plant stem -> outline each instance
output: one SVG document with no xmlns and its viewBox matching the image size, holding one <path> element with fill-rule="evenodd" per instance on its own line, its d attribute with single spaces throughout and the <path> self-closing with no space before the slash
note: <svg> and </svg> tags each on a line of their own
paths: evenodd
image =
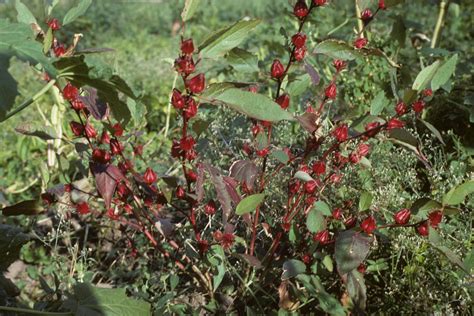
<svg viewBox="0 0 474 316">
<path fill-rule="evenodd" d="M 357 20 L 358 29 L 358 33 L 361 38 L 364 38 L 364 31 L 363 33 L 364 27 L 363 22 L 361 18 L 361 11 L 358 2 L 358 0 L 354 0 L 356 16 Z"/>
<path fill-rule="evenodd" d="M 22 313 L 35 315 L 52 316 L 72 316 L 73 314 L 74 313 L 68 312 L 49 312 L 33 310 L 21 308 L 12 307 L 0 306 L 0 310 L 12 312 Z"/>
<path fill-rule="evenodd" d="M 445 14 L 447 5 L 447 1 L 446 0 L 442 0 L 440 1 L 438 17 L 433 34 L 433 36 L 431 42 L 431 48 L 435 48 L 440 34 Z"/>
</svg>

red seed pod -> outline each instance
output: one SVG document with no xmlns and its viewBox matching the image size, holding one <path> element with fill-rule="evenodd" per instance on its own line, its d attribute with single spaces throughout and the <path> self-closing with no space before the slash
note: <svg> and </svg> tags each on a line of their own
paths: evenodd
<svg viewBox="0 0 474 316">
<path fill-rule="evenodd" d="M 309 12 L 309 10 L 304 0 L 298 0 L 298 2 L 296 3 L 293 11 L 295 16 L 301 19 L 307 16 Z"/>
<path fill-rule="evenodd" d="M 71 106 L 74 110 L 78 112 L 84 109 L 85 108 L 85 104 L 83 102 L 78 99 L 77 99 L 73 101 L 72 100 Z"/>
<path fill-rule="evenodd" d="M 86 137 L 90 139 L 95 139 L 93 138 L 97 137 L 97 133 L 95 129 L 94 129 L 92 125 L 91 125 L 87 122 L 84 129 Z"/>
<path fill-rule="evenodd" d="M 119 137 L 123 136 L 124 129 L 123 128 L 120 123 L 117 123 L 112 126 L 114 136 Z"/>
<path fill-rule="evenodd" d="M 190 170 L 189 169 L 185 175 L 186 178 L 188 182 L 192 183 L 197 181 L 197 175 L 194 171 Z"/>
<path fill-rule="evenodd" d="M 443 214 L 442 212 L 438 210 L 439 211 L 434 211 L 432 212 L 428 215 L 429 221 L 430 226 L 434 228 L 436 228 L 442 220 Z"/>
<path fill-rule="evenodd" d="M 313 236 L 313 240 L 316 242 L 318 242 L 323 245 L 328 244 L 330 241 L 330 237 L 329 232 L 328 230 L 324 230 L 322 231 L 317 233 Z"/>
<path fill-rule="evenodd" d="M 186 107 L 183 112 L 183 115 L 186 120 L 188 120 L 196 116 L 198 111 L 198 105 L 196 101 L 192 98 L 188 98 L 186 102 Z"/>
<path fill-rule="evenodd" d="M 235 238 L 235 236 L 231 233 L 224 233 L 222 236 L 220 243 L 221 245 L 224 249 L 228 249 L 233 245 Z"/>
<path fill-rule="evenodd" d="M 349 229 L 355 226 L 356 222 L 357 222 L 357 218 L 352 216 L 348 218 L 344 221 L 345 228 Z"/>
<path fill-rule="evenodd" d="M 361 263 L 357 268 L 358 272 L 362 274 L 364 274 L 366 271 L 366 267 L 364 263 Z"/>
<path fill-rule="evenodd" d="M 117 210 L 113 208 L 109 208 L 107 211 L 107 216 L 112 220 L 118 220 L 120 218 L 120 214 L 116 211 Z"/>
<path fill-rule="evenodd" d="M 211 200 L 204 206 L 204 210 L 205 214 L 210 215 L 214 215 L 216 213 L 217 207 L 215 202 L 213 201 L 215 200 Z"/>
<path fill-rule="evenodd" d="M 256 149 L 256 154 L 260 157 L 264 157 L 268 155 L 269 151 L 269 148 L 263 148 L 265 149 L 257 150 Z"/>
<path fill-rule="evenodd" d="M 48 27 L 52 29 L 50 30 L 56 31 L 60 29 L 61 27 L 59 20 L 55 18 L 51 19 L 47 22 Z"/>
<path fill-rule="evenodd" d="M 110 142 L 110 150 L 113 155 L 118 155 L 122 153 L 123 149 L 123 145 L 116 139 L 111 139 Z"/>
<path fill-rule="evenodd" d="M 253 136 L 256 137 L 259 133 L 263 131 L 263 130 L 262 126 L 261 126 L 257 124 L 256 124 L 252 126 L 251 131 Z"/>
<path fill-rule="evenodd" d="M 373 216 L 368 216 L 360 225 L 361 229 L 368 234 L 372 234 L 373 232 L 376 228 L 376 224 L 375 220 Z"/>
<path fill-rule="evenodd" d="M 266 121 L 263 120 L 259 122 L 261 123 L 263 127 L 268 128 L 272 125 L 272 122 L 268 121 Z"/>
<path fill-rule="evenodd" d="M 407 112 L 407 108 L 406 104 L 402 101 L 401 101 L 396 104 L 395 109 L 396 113 L 400 116 L 405 114 Z"/>
<path fill-rule="evenodd" d="M 76 205 L 76 210 L 79 214 L 84 215 L 90 213 L 90 209 L 88 204 L 87 202 L 83 202 Z"/>
<path fill-rule="evenodd" d="M 332 210 L 332 215 L 334 219 L 338 220 L 342 218 L 342 209 L 340 208 L 336 208 Z"/>
<path fill-rule="evenodd" d="M 146 184 L 150 185 L 154 183 L 157 179 L 157 176 L 155 172 L 149 167 L 148 167 L 145 172 L 143 176 L 143 179 Z"/>
<path fill-rule="evenodd" d="M 171 153 L 172 157 L 176 158 L 181 157 L 183 153 L 181 149 L 179 141 L 173 139 L 171 149 Z"/>
<path fill-rule="evenodd" d="M 425 102 L 421 99 L 416 101 L 412 104 L 413 109 L 415 113 L 419 113 L 422 112 L 425 106 Z"/>
<path fill-rule="evenodd" d="M 367 124 L 366 123 L 365 130 L 367 133 L 366 135 L 369 137 L 373 137 L 379 132 L 379 128 L 380 124 L 379 122 L 371 122 Z"/>
<path fill-rule="evenodd" d="M 334 173 L 336 174 L 331 174 L 331 176 L 329 177 L 330 183 L 331 181 L 334 185 L 335 184 L 339 183 L 342 179 L 343 175 L 342 174 L 338 174 Z"/>
<path fill-rule="evenodd" d="M 73 185 L 71 184 L 65 184 L 64 187 L 64 191 L 68 193 L 70 193 L 72 191 L 73 187 Z"/>
<path fill-rule="evenodd" d="M 183 97 L 181 93 L 178 89 L 173 89 L 171 101 L 172 104 L 175 109 L 180 109 L 184 108 L 185 104 L 184 98 Z"/>
<path fill-rule="evenodd" d="M 302 256 L 302 260 L 306 265 L 307 263 L 307 265 L 311 263 L 312 259 L 312 257 L 308 254 L 307 253 Z"/>
<path fill-rule="evenodd" d="M 291 39 L 291 40 L 293 44 L 296 48 L 300 48 L 304 46 L 306 42 L 307 36 L 303 33 L 299 32 L 299 33 L 294 34 Z"/>
<path fill-rule="evenodd" d="M 362 38 L 360 37 L 355 40 L 353 44 L 356 49 L 360 49 L 365 47 L 368 43 L 368 40 L 366 38 Z"/>
<path fill-rule="evenodd" d="M 313 3 L 317 6 L 322 6 L 326 4 L 327 4 L 327 0 L 313 0 Z"/>
<path fill-rule="evenodd" d="M 84 126 L 80 123 L 73 121 L 71 122 L 70 123 L 70 127 L 74 135 L 79 137 L 80 135 L 81 137 L 84 131 Z"/>
<path fill-rule="evenodd" d="M 284 94 L 283 94 L 276 99 L 276 103 L 278 103 L 282 109 L 287 109 L 289 107 L 290 103 L 290 98 L 288 94 L 286 93 Z"/>
<path fill-rule="evenodd" d="M 201 73 L 202 74 L 199 74 L 190 79 L 186 80 L 185 84 L 187 89 L 189 89 L 192 93 L 197 94 L 201 93 L 205 88 L 205 75 Z"/>
<path fill-rule="evenodd" d="M 66 49 L 63 44 L 54 44 L 53 50 L 54 54 L 56 57 L 60 57 L 64 55 L 66 51 Z"/>
<path fill-rule="evenodd" d="M 379 0 L 378 4 L 378 8 L 381 10 L 386 10 L 385 0 Z"/>
<path fill-rule="evenodd" d="M 185 158 L 189 161 L 193 161 L 197 156 L 197 152 L 193 149 L 192 150 L 186 151 L 185 154 Z"/>
<path fill-rule="evenodd" d="M 143 154 L 143 147 L 144 149 L 143 145 L 139 144 L 133 147 L 133 153 L 138 156 L 142 156 Z"/>
<path fill-rule="evenodd" d="M 370 151 L 370 147 L 369 145 L 364 143 L 360 143 L 357 148 L 357 154 L 361 156 L 362 157 L 364 157 L 368 155 Z"/>
<path fill-rule="evenodd" d="M 391 118 L 387 124 L 387 129 L 389 130 L 393 129 L 400 128 L 404 127 L 405 123 L 399 119 L 393 118 L 392 119 Z"/>
<path fill-rule="evenodd" d="M 307 50 L 306 47 L 299 47 L 301 48 L 296 48 L 294 51 L 293 56 L 296 61 L 300 61 L 304 59 L 305 55 Z"/>
<path fill-rule="evenodd" d="M 293 195 L 297 193 L 299 190 L 301 186 L 301 183 L 298 181 L 296 181 L 292 183 L 289 186 L 289 193 Z"/>
<path fill-rule="evenodd" d="M 325 97 L 329 99 L 335 99 L 337 94 L 337 87 L 335 83 L 331 83 L 325 90 Z"/>
<path fill-rule="evenodd" d="M 126 184 L 122 182 L 120 182 L 117 186 L 116 191 L 118 195 L 121 199 L 126 199 L 131 193 L 131 192 Z"/>
<path fill-rule="evenodd" d="M 41 193 L 41 197 L 43 204 L 50 205 L 51 205 L 56 202 L 56 197 L 52 193 L 46 192 L 42 194 Z"/>
<path fill-rule="evenodd" d="M 354 164 L 358 163 L 360 161 L 361 157 L 358 153 L 354 152 L 352 152 L 349 156 L 349 161 Z"/>
<path fill-rule="evenodd" d="M 305 192 L 308 194 L 313 194 L 316 190 L 318 186 L 318 185 L 317 181 L 313 180 L 309 180 L 311 181 L 306 182 L 304 186 Z"/>
<path fill-rule="evenodd" d="M 188 54 L 188 55 L 193 53 L 194 51 L 194 47 L 193 40 L 191 39 L 186 39 L 188 40 L 183 40 L 181 43 L 181 52 L 184 54 Z"/>
<path fill-rule="evenodd" d="M 248 143 L 244 143 L 242 146 L 242 149 L 247 156 L 251 155 L 253 151 L 251 147 Z"/>
<path fill-rule="evenodd" d="M 394 215 L 394 219 L 396 223 L 400 225 L 404 225 L 408 223 L 410 219 L 411 215 L 411 211 L 408 209 L 402 209 L 395 213 Z"/>
<path fill-rule="evenodd" d="M 92 160 L 99 163 L 103 164 L 107 164 L 111 159 L 111 154 L 106 151 L 102 149 L 96 148 L 94 148 L 92 152 Z"/>
<path fill-rule="evenodd" d="M 180 148 L 184 151 L 188 151 L 193 149 L 195 144 L 196 143 L 194 138 L 191 136 L 187 136 L 182 138 L 181 137 L 180 144 Z"/>
<path fill-rule="evenodd" d="M 372 11 L 369 9 L 365 9 L 361 14 L 361 20 L 365 23 L 363 24 L 367 24 L 372 20 L 373 16 Z"/>
<path fill-rule="evenodd" d="M 177 72 L 183 75 L 188 75 L 194 72 L 195 68 L 194 60 L 190 57 L 186 56 L 184 57 L 180 57 L 175 60 L 175 68 Z"/>
<path fill-rule="evenodd" d="M 339 142 L 343 142 L 347 140 L 348 134 L 348 128 L 347 124 L 342 124 L 335 129 L 332 134 Z"/>
<path fill-rule="evenodd" d="M 422 93 L 424 97 L 430 97 L 434 94 L 433 93 L 432 89 L 424 89 Z"/>
<path fill-rule="evenodd" d="M 74 101 L 78 96 L 78 89 L 70 83 L 67 83 L 62 92 L 64 98 L 69 101 Z"/>
<path fill-rule="evenodd" d="M 333 65 L 336 69 L 337 72 L 339 72 L 346 67 L 347 63 L 342 60 L 337 59 L 333 61 Z"/>
<path fill-rule="evenodd" d="M 318 175 L 324 174 L 326 171 L 326 165 L 324 161 L 317 161 L 313 163 L 312 169 L 315 174 Z"/>
<path fill-rule="evenodd" d="M 124 161 L 126 162 L 120 162 L 119 161 L 118 166 L 120 170 L 124 175 L 128 173 L 133 167 L 133 165 L 131 161 L 129 160 Z"/>
<path fill-rule="evenodd" d="M 177 186 L 176 191 L 176 197 L 179 199 L 184 199 L 186 195 L 186 193 L 183 187 L 181 186 Z"/>
<path fill-rule="evenodd" d="M 428 236 L 429 234 L 429 230 L 428 221 L 424 221 L 423 223 L 419 224 L 416 228 L 417 233 L 422 236 Z"/>
<path fill-rule="evenodd" d="M 282 63 L 277 59 L 275 59 L 272 64 L 271 69 L 271 76 L 276 79 L 279 79 L 283 77 L 285 73 L 285 69 Z"/>
</svg>

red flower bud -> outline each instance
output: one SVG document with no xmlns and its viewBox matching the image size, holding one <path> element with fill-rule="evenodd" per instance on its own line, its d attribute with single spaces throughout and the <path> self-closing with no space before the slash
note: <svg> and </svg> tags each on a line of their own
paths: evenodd
<svg viewBox="0 0 474 316">
<path fill-rule="evenodd" d="M 194 72 L 195 68 L 194 60 L 190 57 L 181 57 L 175 60 L 175 68 L 177 72 L 181 74 L 188 75 Z"/>
<path fill-rule="evenodd" d="M 192 118 L 197 115 L 198 109 L 198 105 L 196 101 L 192 98 L 188 98 L 186 102 L 186 107 L 183 112 L 183 115 L 186 120 L 188 120 Z"/>
<path fill-rule="evenodd" d="M 325 97 L 329 99 L 335 99 L 337 94 L 337 89 L 336 84 L 332 83 L 325 89 Z"/>
<path fill-rule="evenodd" d="M 74 110 L 78 112 L 84 109 L 85 108 L 85 104 L 81 101 L 77 99 L 73 101 L 72 100 L 71 106 Z"/>
<path fill-rule="evenodd" d="M 176 197 L 179 199 L 184 199 L 186 195 L 186 193 L 183 187 L 182 186 L 178 186 L 176 189 Z"/>
<path fill-rule="evenodd" d="M 358 163 L 360 161 L 361 157 L 358 153 L 354 152 L 349 155 L 349 161 L 354 164 Z"/>
<path fill-rule="evenodd" d="M 301 185 L 302 184 L 298 181 L 291 183 L 289 187 L 289 190 L 290 194 L 294 195 L 295 194 L 299 191 Z"/>
<path fill-rule="evenodd" d="M 173 89 L 173 91 L 171 101 L 172 104 L 175 109 L 181 109 L 185 106 L 185 102 L 180 91 L 176 89 Z"/>
<path fill-rule="evenodd" d="M 361 14 L 361 18 L 365 25 L 366 24 L 367 24 L 372 20 L 373 16 L 372 11 L 369 9 L 365 9 Z"/>
<path fill-rule="evenodd" d="M 360 225 L 361 229 L 368 234 L 371 234 L 376 228 L 376 224 L 375 220 L 373 216 L 368 216 Z"/>
<path fill-rule="evenodd" d="M 385 0 L 379 0 L 378 7 L 380 10 L 386 10 Z"/>
<path fill-rule="evenodd" d="M 191 39 L 186 39 L 188 40 L 183 40 L 181 43 L 181 52 L 184 54 L 192 54 L 194 51 L 194 47 L 193 40 Z"/>
<path fill-rule="evenodd" d="M 387 129 L 393 129 L 400 128 L 404 127 L 405 123 L 399 119 L 393 118 L 391 119 L 390 119 L 387 125 Z"/>
<path fill-rule="evenodd" d="M 366 271 L 366 267 L 364 263 L 362 263 L 357 267 L 357 271 L 362 274 L 364 274 Z"/>
<path fill-rule="evenodd" d="M 418 100 L 416 101 L 412 104 L 413 110 L 416 112 L 414 113 L 418 113 L 422 112 L 425 106 L 425 102 L 422 100 Z"/>
<path fill-rule="evenodd" d="M 189 89 L 192 93 L 197 94 L 201 93 L 205 88 L 205 75 L 201 73 L 202 74 L 199 74 L 190 79 L 186 80 L 185 84 L 187 89 Z"/>
<path fill-rule="evenodd" d="M 360 143 L 357 148 L 357 154 L 363 157 L 367 156 L 370 151 L 370 146 L 364 143 Z"/>
<path fill-rule="evenodd" d="M 59 19 L 54 18 L 52 19 L 50 19 L 47 23 L 48 27 L 52 29 L 51 30 L 55 31 L 60 29 L 61 26 L 59 21 L 57 20 Z"/>
<path fill-rule="evenodd" d="M 396 104 L 395 109 L 396 113 L 401 116 L 402 115 L 406 113 L 407 109 L 407 108 L 406 104 L 402 101 L 401 101 Z"/>
<path fill-rule="evenodd" d="M 123 128 L 120 123 L 117 123 L 113 125 L 112 128 L 114 132 L 113 131 L 114 136 L 119 137 L 123 136 L 124 129 Z"/>
<path fill-rule="evenodd" d="M 434 94 L 433 93 L 432 89 L 424 89 L 422 93 L 424 97 L 430 97 Z"/>
<path fill-rule="evenodd" d="M 428 236 L 429 234 L 429 229 L 428 222 L 426 221 L 417 226 L 416 229 L 419 235 L 424 236 Z"/>
<path fill-rule="evenodd" d="M 304 0 L 298 0 L 298 2 L 296 3 L 293 11 L 295 16 L 301 19 L 305 17 L 306 17 L 309 12 L 309 10 Z"/>
<path fill-rule="evenodd" d="M 333 218 L 337 220 L 341 219 L 342 215 L 342 209 L 340 208 L 336 208 L 332 210 L 332 214 Z"/>
<path fill-rule="evenodd" d="M 269 151 L 269 149 L 267 148 L 263 148 L 265 149 L 257 150 L 256 149 L 256 154 L 260 157 L 264 157 L 268 155 Z"/>
<path fill-rule="evenodd" d="M 188 182 L 196 182 L 197 180 L 197 175 L 194 171 L 190 170 L 189 169 L 185 175 L 186 178 Z"/>
<path fill-rule="evenodd" d="M 144 155 L 143 154 L 143 145 L 139 144 L 133 147 L 133 151 L 135 155 L 140 156 Z"/>
<path fill-rule="evenodd" d="M 112 154 L 114 155 L 118 155 L 122 153 L 123 149 L 123 145 L 116 139 L 111 139 L 110 142 L 110 149 Z"/>
<path fill-rule="evenodd" d="M 41 193 L 41 198 L 43 203 L 47 205 L 50 205 L 56 202 L 56 197 L 52 193 L 46 192 L 42 194 Z"/>
<path fill-rule="evenodd" d="M 323 245 L 328 244 L 330 241 L 330 237 L 329 232 L 328 230 L 324 230 L 322 231 L 317 233 L 313 236 L 313 240 L 316 242 L 318 242 Z"/>
<path fill-rule="evenodd" d="M 122 199 L 126 199 L 131 193 L 130 189 L 128 187 L 125 183 L 121 182 L 117 185 L 117 187 L 116 191 L 120 198 Z"/>
<path fill-rule="evenodd" d="M 283 77 L 285 72 L 285 69 L 283 65 L 279 60 L 275 59 L 272 64 L 271 69 L 271 76 L 276 79 L 279 79 Z"/>
<path fill-rule="evenodd" d="M 365 131 L 367 132 L 367 136 L 370 137 L 374 137 L 379 131 L 378 126 L 379 128 L 380 124 L 379 122 L 369 122 L 365 127 Z"/>
<path fill-rule="evenodd" d="M 348 134 L 348 127 L 346 124 L 342 124 L 335 129 L 332 134 L 339 142 L 343 142 L 347 140 Z"/>
<path fill-rule="evenodd" d="M 79 214 L 84 215 L 90 213 L 90 209 L 88 204 L 87 202 L 83 202 L 76 205 L 76 210 Z"/>
<path fill-rule="evenodd" d="M 324 161 L 317 161 L 313 163 L 312 169 L 315 174 L 320 175 L 325 173 L 326 169 L 326 165 Z"/>
<path fill-rule="evenodd" d="M 300 48 L 304 46 L 306 41 L 307 37 L 304 33 L 299 32 L 299 33 L 294 34 L 291 39 L 291 40 L 293 44 L 296 48 Z"/>
<path fill-rule="evenodd" d="M 71 122 L 70 123 L 70 127 L 72 131 L 75 136 L 81 136 L 83 134 L 84 130 L 84 126 L 80 123 L 73 121 Z"/>
<path fill-rule="evenodd" d="M 107 211 L 107 216 L 112 220 L 118 220 L 120 216 L 120 214 L 113 208 L 109 208 Z"/>
<path fill-rule="evenodd" d="M 221 235 L 223 236 L 222 237 L 220 243 L 223 248 L 226 249 L 230 248 L 233 244 L 235 239 L 235 237 L 233 234 L 229 233 L 225 233 Z"/>
<path fill-rule="evenodd" d="M 211 200 L 205 205 L 204 210 L 207 215 L 214 215 L 216 211 L 217 207 L 215 202 L 213 201 L 215 200 Z"/>
<path fill-rule="evenodd" d="M 345 62 L 342 60 L 337 59 L 333 61 L 333 65 L 336 69 L 337 72 L 339 72 L 346 67 L 346 62 Z"/>
<path fill-rule="evenodd" d="M 302 256 L 302 260 L 306 265 L 307 263 L 307 265 L 311 263 L 312 259 L 312 258 L 309 254 L 305 254 Z"/>
<path fill-rule="evenodd" d="M 180 141 L 180 147 L 183 151 L 187 151 L 192 150 L 195 144 L 195 141 L 193 137 L 191 136 L 185 136 L 187 137 L 183 137 Z"/>
<path fill-rule="evenodd" d="M 345 227 L 348 229 L 349 229 L 355 226 L 355 225 L 357 221 L 357 219 L 358 218 L 350 216 L 352 217 L 347 218 L 344 222 Z"/>
<path fill-rule="evenodd" d="M 440 210 L 432 212 L 428 215 L 429 221 L 429 223 L 431 227 L 436 228 L 442 220 L 443 214 Z"/>
<path fill-rule="evenodd" d="M 57 57 L 60 57 L 64 55 L 66 51 L 66 50 L 63 44 L 55 44 L 53 48 L 54 55 Z"/>
<path fill-rule="evenodd" d="M 177 140 L 173 140 L 172 143 L 171 149 L 171 153 L 172 157 L 177 158 L 181 156 L 182 155 L 182 151 L 180 145 L 180 144 Z"/>
<path fill-rule="evenodd" d="M 305 192 L 308 194 L 313 194 L 316 190 L 318 186 L 318 185 L 317 181 L 313 180 L 309 180 L 311 181 L 306 182 L 304 186 Z"/>
<path fill-rule="evenodd" d="M 143 176 L 143 181 L 149 185 L 153 184 L 157 179 L 157 177 L 156 173 L 152 169 L 148 167 L 145 172 Z"/>
<path fill-rule="evenodd" d="M 70 83 L 67 83 L 63 90 L 63 96 L 66 100 L 70 101 L 74 101 L 78 96 L 78 89 Z"/>
<path fill-rule="evenodd" d="M 404 225 L 408 223 L 411 216 L 411 211 L 408 209 L 401 209 L 401 210 L 394 214 L 394 219 L 396 223 L 400 225 Z"/>
<path fill-rule="evenodd" d="M 326 4 L 327 2 L 327 0 L 313 0 L 313 3 L 317 6 L 322 6 Z"/>
<path fill-rule="evenodd" d="M 306 52 L 306 47 L 299 47 L 301 48 L 296 48 L 294 51 L 293 56 L 296 61 L 300 61 L 304 59 Z"/>
<path fill-rule="evenodd" d="M 360 49 L 364 47 L 368 44 L 368 40 L 365 38 L 357 38 L 354 42 L 353 44 L 356 49 Z"/>
<path fill-rule="evenodd" d="M 97 136 L 97 132 L 96 131 L 93 127 L 93 126 L 88 123 L 86 123 L 85 128 L 85 134 L 89 139 L 93 139 Z"/>
<path fill-rule="evenodd" d="M 287 109 L 289 107 L 290 103 L 290 99 L 289 95 L 285 93 L 286 94 L 284 94 L 280 96 L 276 99 L 276 103 L 278 103 L 282 109 Z"/>
<path fill-rule="evenodd" d="M 131 161 L 127 160 L 124 162 L 119 162 L 118 165 L 119 168 L 123 174 L 127 174 L 133 167 L 133 165 Z"/>
<path fill-rule="evenodd" d="M 107 164 L 111 159 L 111 154 L 106 151 L 102 149 L 96 148 L 94 148 L 92 152 L 92 160 L 99 163 L 103 164 Z"/>
</svg>

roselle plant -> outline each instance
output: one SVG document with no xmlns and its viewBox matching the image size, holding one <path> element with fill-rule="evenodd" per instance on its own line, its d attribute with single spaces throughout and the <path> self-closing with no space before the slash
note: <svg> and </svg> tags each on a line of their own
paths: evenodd
<svg viewBox="0 0 474 316">
<path fill-rule="evenodd" d="M 373 207 L 373 193 L 360 190 L 356 199 L 344 199 L 337 193 L 359 169 L 370 168 L 370 153 L 382 143 L 389 141 L 408 148 L 423 167 L 431 167 L 421 145 L 407 127 L 415 121 L 421 122 L 440 139 L 439 131 L 423 119 L 423 114 L 439 88 L 446 83 L 454 72 L 457 56 L 435 61 L 420 72 L 411 87 L 395 86 L 393 100 L 383 96 L 365 115 L 356 120 L 337 115 L 337 101 L 345 87 L 341 76 L 351 75 L 352 59 L 381 59 L 396 71 L 402 67 L 372 40 L 371 25 L 400 1 L 379 1 L 362 10 L 354 21 L 357 30 L 349 42 L 333 39 L 310 41 L 311 33 L 307 28 L 332 1 L 290 1 L 290 10 L 296 26 L 285 38 L 286 55 L 278 56 L 266 64 L 264 82 L 244 82 L 218 81 L 203 70 L 212 60 L 233 50 L 259 24 L 260 20 L 241 20 L 200 40 L 183 31 L 173 65 L 177 79 L 168 97 L 179 128 L 170 132 L 169 157 L 156 162 L 142 139 L 143 131 L 132 127 L 130 121 L 138 116 L 139 94 L 120 77 L 109 72 L 86 55 L 100 50 L 79 51 L 80 34 L 62 41 L 56 34 L 86 11 L 91 2 L 83 0 L 61 20 L 53 16 L 39 24 L 25 6 L 17 1 L 21 25 L 2 21 L 2 28 L 19 31 L 25 43 L 15 44 L 13 31 L 4 40 L 17 55 L 36 61 L 38 74 L 45 83 L 44 89 L 12 111 L 0 112 L 2 120 L 12 116 L 51 90 L 64 106 L 65 137 L 22 128 L 19 132 L 50 140 L 58 139 L 74 147 L 81 162 L 80 178 L 67 176 L 43 192 L 40 199 L 23 202 L 3 209 L 4 216 L 35 215 L 45 210 L 65 212 L 67 220 L 78 219 L 90 224 L 100 220 L 113 223 L 126 242 L 126 251 L 130 257 L 142 257 L 152 263 L 157 260 L 170 274 L 180 276 L 179 286 L 190 288 L 202 298 L 201 304 L 207 313 L 270 313 L 276 310 L 324 313 L 342 315 L 347 313 L 364 314 L 369 297 L 364 279 L 373 246 L 385 239 L 387 230 L 407 231 L 421 240 L 428 237 L 432 245 L 461 269 L 469 272 L 457 255 L 443 245 L 441 223 L 461 210 L 457 208 L 474 189 L 472 180 L 446 191 L 442 202 L 426 198 L 409 202 L 406 207 L 382 211 Z M 198 149 L 204 135 L 198 121 L 202 107 L 216 112 L 220 105 L 246 117 L 249 125 L 247 139 L 239 146 L 242 154 L 236 155 L 227 166 L 228 173 Z M 125 297 L 123 292 L 108 292 L 80 282 L 64 292 L 70 297 L 64 301 L 58 286 L 55 291 L 61 304 L 48 306 L 49 310 L 77 313 L 88 304 L 87 294 L 100 298 L 92 306 L 104 309 L 108 301 L 127 300 L 131 315 L 149 314 L 155 306 Z M 304 104 L 295 105 L 299 100 L 288 89 L 293 74 L 304 68 L 316 86 Z M 318 72 L 306 59 L 308 55 L 318 57 L 332 69 L 328 81 L 323 83 Z M 186 1 L 182 17 L 182 24 L 188 23 L 199 1 Z M 290 144 L 279 140 L 288 125 L 298 130 L 298 137 Z M 34 27 L 34 41 L 26 23 Z M 92 187 L 83 184 L 88 178 L 93 183 Z"/>
</svg>

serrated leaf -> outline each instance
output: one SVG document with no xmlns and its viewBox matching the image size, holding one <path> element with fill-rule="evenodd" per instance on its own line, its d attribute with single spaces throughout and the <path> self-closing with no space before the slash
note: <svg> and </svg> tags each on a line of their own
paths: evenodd
<svg viewBox="0 0 474 316">
<path fill-rule="evenodd" d="M 302 261 L 294 259 L 291 259 L 286 261 L 283 264 L 283 273 L 281 278 L 282 280 L 286 280 L 295 277 L 299 274 L 303 274 L 306 270 L 306 266 Z"/>
<path fill-rule="evenodd" d="M 440 66 L 440 61 L 435 61 L 434 63 L 422 69 L 417 76 L 412 86 L 412 89 L 417 91 L 419 92 L 425 89 L 431 81 L 436 73 L 438 69 Z"/>
<path fill-rule="evenodd" d="M 386 97 L 384 91 L 380 91 L 375 97 L 372 101 L 370 108 L 370 114 L 375 116 L 378 115 L 389 105 L 390 101 Z"/>
<path fill-rule="evenodd" d="M 95 287 L 90 284 L 83 283 L 79 283 L 73 286 L 74 293 L 62 305 L 63 308 L 69 310 L 76 316 L 94 316 L 98 315 L 109 316 L 151 316 L 151 305 L 147 302 L 141 300 L 137 300 L 127 297 L 124 288 L 108 289 L 110 288 L 101 288 Z"/>
<path fill-rule="evenodd" d="M 213 102 L 218 103 L 222 103 L 239 112 L 255 119 L 273 122 L 284 120 L 294 120 L 293 116 L 288 112 L 284 110 L 276 103 L 274 101 L 263 95 L 232 88 L 223 91 L 218 94 L 212 96 Z"/>
<path fill-rule="evenodd" d="M 76 6 L 71 8 L 66 14 L 63 19 L 62 25 L 66 25 L 74 21 L 81 16 L 84 15 L 87 10 L 92 3 L 92 0 L 80 0 L 79 4 Z"/>
<path fill-rule="evenodd" d="M 337 237 L 335 244 L 335 258 L 338 270 L 341 275 L 349 272 L 357 268 L 365 259 L 370 249 L 370 245 L 372 241 L 371 237 L 361 232 L 357 232 L 353 230 L 342 231 Z"/>
<path fill-rule="evenodd" d="M 185 3 L 185 5 L 181 14 L 181 19 L 182 17 L 183 22 L 185 22 L 191 19 L 195 13 L 201 2 L 201 0 L 186 0 Z"/>
<path fill-rule="evenodd" d="M 250 35 L 250 31 L 258 25 L 262 21 L 255 19 L 254 20 L 240 21 L 234 24 L 221 29 L 215 32 L 205 39 L 199 46 L 200 55 L 205 58 L 214 58 L 219 57 L 240 44 L 246 37 Z"/>
<path fill-rule="evenodd" d="M 324 230 L 326 227 L 326 223 L 323 214 L 319 211 L 313 208 L 308 214 L 306 220 L 306 226 L 309 232 L 313 233 L 317 233 Z"/>
<path fill-rule="evenodd" d="M 343 41 L 330 39 L 323 41 L 316 45 L 314 52 L 317 54 L 322 54 L 326 55 L 335 59 L 348 60 L 352 60 L 362 55 L 359 52 L 355 50 L 353 46 Z"/>
<path fill-rule="evenodd" d="M 443 204 L 446 205 L 456 205 L 462 203 L 468 195 L 474 193 L 474 180 L 472 180 L 464 183 L 451 189 L 449 192 L 444 195 L 443 200 Z"/>
<path fill-rule="evenodd" d="M 359 204 L 359 211 L 364 211 L 370 208 L 373 198 L 372 194 L 368 192 L 363 192 L 360 197 Z"/>
<path fill-rule="evenodd" d="M 258 205 L 262 203 L 265 197 L 265 194 L 259 193 L 261 194 L 256 194 L 248 196 L 241 200 L 239 204 L 237 205 L 236 212 L 237 215 L 243 215 L 249 213 L 254 212 L 258 206 Z"/>
<path fill-rule="evenodd" d="M 29 25 L 33 24 L 33 23 L 37 24 L 36 18 L 34 16 L 31 12 L 26 5 L 23 4 L 20 0 L 16 0 L 15 3 L 15 8 L 18 14 L 17 15 L 17 20 L 19 23 L 23 23 Z"/>
<path fill-rule="evenodd" d="M 431 89 L 434 91 L 438 90 L 440 87 L 447 83 L 449 79 L 454 73 L 456 66 L 456 65 L 458 58 L 458 56 L 459 55 L 455 54 L 441 65 L 437 70 L 431 82 Z"/>
</svg>

